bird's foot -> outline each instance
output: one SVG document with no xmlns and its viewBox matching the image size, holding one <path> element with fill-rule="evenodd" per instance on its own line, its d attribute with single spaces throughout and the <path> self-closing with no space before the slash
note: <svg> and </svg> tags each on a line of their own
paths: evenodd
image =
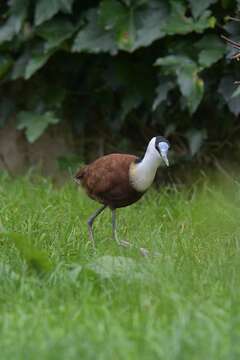
<svg viewBox="0 0 240 360">
<path fill-rule="evenodd" d="M 153 253 L 148 250 L 145 248 L 141 247 L 140 249 L 139 247 L 140 254 L 145 257 L 151 256 L 150 255 L 154 257 L 158 257 L 162 255 L 158 252 L 153 252 Z"/>
<path fill-rule="evenodd" d="M 132 245 L 128 242 L 124 240 L 119 240 L 118 243 L 119 246 L 126 247 L 126 248 L 131 246 Z"/>
<path fill-rule="evenodd" d="M 116 231 L 114 231 L 113 234 L 113 238 L 118 245 L 126 248 L 131 246 L 131 245 L 128 241 L 124 240 L 119 240 L 118 236 L 117 235 Z"/>
<path fill-rule="evenodd" d="M 141 255 L 145 257 L 149 256 L 149 250 L 146 249 L 142 247 L 140 249 L 139 247 L 140 253 Z"/>
</svg>

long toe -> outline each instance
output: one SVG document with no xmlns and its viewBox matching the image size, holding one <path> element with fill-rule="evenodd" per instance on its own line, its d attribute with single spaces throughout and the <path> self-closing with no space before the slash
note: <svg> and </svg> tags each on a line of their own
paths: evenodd
<svg viewBox="0 0 240 360">
<path fill-rule="evenodd" d="M 92 229 L 89 225 L 88 231 L 89 229 L 89 239 L 92 244 L 94 251 L 95 249 L 95 243 Z"/>
<path fill-rule="evenodd" d="M 146 249 L 141 247 L 139 250 L 140 250 L 140 254 L 145 257 L 149 256 L 149 250 Z"/>
<path fill-rule="evenodd" d="M 125 247 L 129 247 L 132 245 L 130 243 L 124 240 L 121 240 L 117 243 L 121 246 Z"/>
</svg>

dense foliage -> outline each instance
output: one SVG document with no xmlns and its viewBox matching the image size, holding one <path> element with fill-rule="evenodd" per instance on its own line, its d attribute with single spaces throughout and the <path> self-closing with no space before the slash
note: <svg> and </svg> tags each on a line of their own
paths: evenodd
<svg viewBox="0 0 240 360">
<path fill-rule="evenodd" d="M 230 61 L 231 49 L 227 50 L 219 35 L 223 33 L 236 40 L 240 38 L 240 23 L 229 21 L 227 17 L 235 14 L 240 6 L 240 0 L 188 0 L 183 1 L 173 0 L 166 1 L 150 0 L 88 0 L 83 2 L 71 0 L 10 0 L 0 7 L 0 79 L 1 83 L 0 123 L 3 127 L 12 112 L 16 113 L 17 127 L 26 131 L 26 136 L 30 142 L 35 141 L 49 125 L 58 123 L 62 118 L 72 122 L 75 132 L 81 134 L 84 130 L 101 137 L 108 137 L 113 134 L 123 137 L 127 134 L 137 138 L 150 135 L 157 130 L 167 135 L 183 137 L 189 144 L 192 155 L 196 153 L 204 138 L 217 139 L 235 131 L 236 118 L 240 112 L 240 96 L 233 81 L 237 79 L 237 64 Z"/>
</svg>

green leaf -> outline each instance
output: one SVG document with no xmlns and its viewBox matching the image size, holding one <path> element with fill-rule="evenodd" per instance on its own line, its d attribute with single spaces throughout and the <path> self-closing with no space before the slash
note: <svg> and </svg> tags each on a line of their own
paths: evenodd
<svg viewBox="0 0 240 360">
<path fill-rule="evenodd" d="M 0 79 L 2 78 L 8 73 L 11 68 L 13 64 L 13 61 L 11 57 L 7 55 L 0 55 Z"/>
<path fill-rule="evenodd" d="M 215 27 L 215 18 L 210 16 L 211 15 L 210 11 L 206 11 L 201 15 L 199 19 L 195 20 L 191 17 L 186 16 L 187 7 L 182 3 L 178 1 L 174 0 L 175 1 L 171 1 L 171 12 L 166 24 L 162 29 L 169 35 L 181 34 L 185 34 L 193 32 L 202 33 L 205 29 Z"/>
<path fill-rule="evenodd" d="M 10 7 L 10 14 L 20 16 L 26 16 L 28 9 L 29 4 L 29 0 L 11 0 L 9 1 Z"/>
<path fill-rule="evenodd" d="M 38 0 L 36 5 L 35 12 L 35 25 L 39 25 L 46 21 L 50 19 L 60 11 L 66 13 L 71 13 L 74 0 Z"/>
<path fill-rule="evenodd" d="M 128 277 L 131 273 L 131 272 L 135 271 L 136 264 L 135 261 L 130 258 L 128 258 L 120 256 L 112 257 L 114 256 L 107 256 L 107 255 L 99 258 L 94 262 L 87 265 L 87 269 L 92 271 L 98 275 L 103 279 L 108 279 L 114 277 L 114 276 L 119 277 Z"/>
<path fill-rule="evenodd" d="M 182 68 L 182 69 L 177 70 L 177 76 L 178 82 L 181 92 L 183 95 L 187 100 L 188 107 L 191 114 L 195 112 L 201 101 L 204 93 L 204 84 L 202 80 L 198 77 L 197 72 L 198 70 L 196 64 L 192 65 L 190 65 Z"/>
<path fill-rule="evenodd" d="M 129 113 L 133 110 L 138 108 L 142 102 L 143 101 L 143 97 L 139 91 L 132 89 L 133 90 L 129 92 L 131 93 L 126 93 L 122 98 L 120 110 L 116 112 L 113 122 L 112 121 L 111 126 L 115 131 L 119 131 L 124 121 Z"/>
<path fill-rule="evenodd" d="M 196 129 L 192 129 L 187 132 L 186 136 L 188 140 L 191 156 L 194 156 L 200 149 L 203 143 L 206 138 L 207 134 L 205 129 L 201 130 Z"/>
<path fill-rule="evenodd" d="M 55 49 L 49 50 L 48 52 L 44 53 L 41 45 L 40 47 L 36 46 L 38 47 L 32 47 L 29 52 L 29 50 L 27 50 L 16 60 L 12 70 L 11 79 L 15 80 L 19 78 L 23 78 L 27 80 L 35 73 L 46 64 L 48 60 L 55 51 Z"/>
<path fill-rule="evenodd" d="M 201 1 L 193 0 L 187 0 L 189 1 L 192 13 L 195 18 L 199 17 L 210 5 L 217 2 L 217 0 L 199 0 Z"/>
<path fill-rule="evenodd" d="M 98 13 L 96 9 L 91 9 L 87 15 L 88 24 L 84 28 L 80 30 L 75 39 L 73 46 L 72 51 L 77 52 L 85 52 L 92 53 L 96 54 L 102 52 L 108 52 L 114 56 L 117 52 L 117 47 L 112 34 L 104 29 L 100 23 L 99 25 Z"/>
<path fill-rule="evenodd" d="M 53 113 L 49 111 L 43 114 L 34 113 L 34 112 L 21 111 L 21 112 L 17 114 L 17 119 L 18 125 L 17 127 L 19 130 L 26 129 L 26 136 L 29 142 L 32 143 L 39 138 L 50 124 L 57 124 L 60 120 L 60 119 L 56 117 Z"/>
<path fill-rule="evenodd" d="M 27 13 L 29 0 L 12 0 L 8 18 L 2 26 L 0 26 L 0 44 L 5 42 L 8 41 L 12 40 L 15 35 L 18 34 L 26 17 Z"/>
<path fill-rule="evenodd" d="M 128 7 L 132 6 L 133 7 L 138 7 L 149 3 L 149 0 L 122 0 L 123 4 L 124 2 Z"/>
<path fill-rule="evenodd" d="M 226 76 L 224 77 L 223 77 L 219 85 L 219 89 L 218 90 L 219 92 L 223 97 L 231 112 L 236 116 L 238 116 L 240 113 L 240 95 L 236 95 L 234 96 L 233 97 L 235 88 L 234 83 L 234 78 L 231 76 Z"/>
<path fill-rule="evenodd" d="M 147 3 L 143 2 L 142 6 L 126 8 L 116 0 L 104 0 L 100 8 L 100 20 L 106 30 L 112 30 L 119 49 L 125 50 L 131 52 L 142 46 L 147 46 L 157 39 L 161 38 L 166 34 L 163 30 L 167 15 L 167 5 L 158 1 L 152 0 Z"/>
<path fill-rule="evenodd" d="M 179 55 L 170 55 L 163 58 L 159 58 L 154 65 L 163 66 L 163 70 L 166 75 L 173 74 L 177 75 L 177 81 L 182 94 L 186 98 L 188 107 L 191 114 L 195 112 L 197 108 L 200 103 L 204 93 L 204 85 L 203 80 L 199 78 L 198 73 L 200 70 L 195 62 L 185 56 Z"/>
<path fill-rule="evenodd" d="M 26 66 L 25 70 L 24 77 L 26 80 L 28 79 L 42 67 L 44 66 L 52 54 L 52 52 L 45 54 L 37 54 L 32 56 L 29 60 Z"/>
<path fill-rule="evenodd" d="M 128 14 L 128 8 L 122 5 L 119 1 L 115 0 L 104 0 L 100 2 L 99 13 L 99 21 L 105 30 L 110 30 L 116 28 L 125 19 Z"/>
<path fill-rule="evenodd" d="M 132 10 L 121 4 L 116 0 L 103 0 L 101 3 L 99 13 L 99 20 L 103 27 L 107 31 L 112 30 L 111 32 L 113 36 L 116 41 L 119 48 L 122 49 L 130 49 L 134 41 L 135 35 L 135 29 L 133 21 Z"/>
<path fill-rule="evenodd" d="M 209 35 L 207 34 L 195 45 L 198 50 L 200 50 L 199 57 L 199 64 L 204 68 L 210 67 L 211 65 L 219 60 L 224 56 L 226 49 L 226 45 L 215 35 Z"/>
<path fill-rule="evenodd" d="M 166 3 L 158 1 L 152 1 L 147 3 L 148 5 L 136 10 L 135 15 L 135 22 L 134 22 L 136 30 L 135 31 L 135 39 L 131 49 L 132 52 L 140 47 L 145 47 L 150 45 L 156 40 L 163 38 L 166 34 L 164 28 L 168 14 L 168 8 Z"/>
<path fill-rule="evenodd" d="M 166 100 L 168 95 L 169 91 L 175 87 L 175 85 L 173 81 L 168 77 L 160 77 L 159 80 L 159 85 L 156 89 L 156 93 L 157 95 L 154 100 L 152 107 L 152 111 L 155 111 L 158 106 L 164 101 Z"/>
<path fill-rule="evenodd" d="M 12 232 L 7 233 L 0 233 L 0 238 L 4 239 L 9 238 L 14 244 L 18 250 L 21 256 L 26 262 L 30 270 L 33 270 L 40 274 L 47 273 L 51 271 L 53 267 L 50 261 L 47 253 L 43 250 L 38 249 L 37 247 L 33 246 L 31 239 L 18 233 Z"/>
<path fill-rule="evenodd" d="M 30 57 L 30 53 L 27 51 L 26 51 L 15 61 L 11 74 L 11 79 L 14 80 L 19 79 L 17 78 L 22 78 L 25 76 L 25 72 L 27 64 L 29 61 Z"/>
<path fill-rule="evenodd" d="M 15 16 L 10 16 L 6 21 L 0 28 L 0 44 L 4 42 L 12 40 L 12 39 L 15 35 L 20 30 L 22 22 L 22 19 Z"/>
<path fill-rule="evenodd" d="M 150 280 L 148 274 L 142 272 L 141 269 L 136 262 L 132 259 L 127 257 L 119 256 L 106 256 L 108 255 L 100 257 L 93 262 L 85 266 L 85 270 L 90 273 L 94 274 L 102 280 L 107 280 L 117 278 L 127 281 L 136 280 Z"/>
<path fill-rule="evenodd" d="M 189 58 L 183 55 L 170 55 L 158 59 L 156 60 L 154 65 L 159 66 L 164 66 L 167 73 L 173 73 L 176 69 L 177 68 L 181 66 L 186 65 L 193 63 Z"/>
<path fill-rule="evenodd" d="M 233 91 L 232 97 L 236 97 L 240 95 L 240 86 L 238 86 L 234 92 Z"/>
<path fill-rule="evenodd" d="M 43 38 L 47 42 L 44 46 L 45 51 L 48 52 L 48 51 L 61 45 L 63 41 L 71 37 L 75 30 L 75 28 L 70 21 L 62 19 L 54 19 L 47 22 L 36 28 L 36 34 Z"/>
<path fill-rule="evenodd" d="M 100 5 L 99 12 L 95 9 L 89 10 L 87 17 L 88 23 L 84 28 L 80 30 L 74 42 L 73 51 L 84 51 L 92 53 L 107 52 L 111 53 L 112 55 L 116 54 L 119 49 L 131 52 L 142 46 L 147 46 L 157 39 L 159 39 L 165 35 L 163 28 L 165 23 L 165 19 L 167 15 L 167 5 L 154 0 L 139 7 L 126 7 L 116 0 L 103 0 Z"/>
</svg>

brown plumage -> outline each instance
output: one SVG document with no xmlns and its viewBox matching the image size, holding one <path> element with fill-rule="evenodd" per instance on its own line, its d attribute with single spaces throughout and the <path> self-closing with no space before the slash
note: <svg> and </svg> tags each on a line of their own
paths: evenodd
<svg viewBox="0 0 240 360">
<path fill-rule="evenodd" d="M 130 165 L 137 161 L 137 157 L 133 155 L 123 154 L 112 154 L 101 157 L 92 163 L 80 169 L 75 177 L 77 181 L 81 183 L 82 186 L 86 191 L 89 197 L 113 209 L 127 206 L 135 202 L 141 198 L 144 193 L 137 192 L 131 185 L 128 174 L 129 174 Z"/>
<path fill-rule="evenodd" d="M 104 156 L 85 166 L 78 171 L 74 178 L 77 183 L 81 184 L 90 198 L 102 204 L 102 207 L 95 212 L 88 221 L 89 234 L 94 246 L 93 230 L 92 229 L 93 223 L 97 216 L 108 206 L 112 212 L 112 222 L 113 236 L 117 243 L 125 246 L 129 243 L 118 241 L 116 232 L 115 209 L 130 205 L 137 201 L 142 197 L 153 181 L 156 171 L 162 159 L 168 166 L 167 153 L 169 144 L 167 140 L 159 136 L 152 139 L 149 143 L 144 157 L 140 159 L 133 155 L 125 154 L 112 154 Z"/>
</svg>

